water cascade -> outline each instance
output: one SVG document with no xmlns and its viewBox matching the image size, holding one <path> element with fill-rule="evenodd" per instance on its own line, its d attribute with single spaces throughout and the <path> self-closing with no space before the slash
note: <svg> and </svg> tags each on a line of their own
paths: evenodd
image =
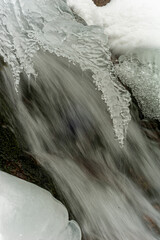
<svg viewBox="0 0 160 240">
<path fill-rule="evenodd" d="M 123 57 L 123 61 L 115 66 L 112 61 L 107 38 L 101 27 L 89 26 L 71 10 L 63 0 L 28 1 L 20 0 L 0 0 L 1 30 L 0 53 L 7 63 L 2 66 L 1 74 L 3 81 L 2 87 L 5 91 L 5 97 L 8 98 L 13 110 L 13 118 L 20 134 L 25 140 L 27 149 L 48 172 L 52 177 L 71 215 L 78 223 L 82 231 L 82 240 L 155 240 L 160 238 L 160 214 L 159 210 L 160 190 L 160 164 L 159 160 L 160 152 L 158 143 L 148 139 L 140 125 L 139 115 L 136 104 L 131 99 L 129 91 L 120 83 L 119 78 L 125 84 L 126 78 L 130 79 L 130 84 L 134 75 L 147 68 L 145 64 L 140 68 L 139 62 L 132 60 L 131 66 L 129 58 Z M 135 63 L 135 69 L 139 68 L 139 72 L 134 72 L 133 63 Z M 16 24 L 9 24 L 14 19 Z M 146 71 L 143 78 L 144 82 L 146 75 Z M 156 111 L 154 118 L 158 111 L 156 106 Z M 95 86 L 100 90 L 96 91 Z"/>
</svg>

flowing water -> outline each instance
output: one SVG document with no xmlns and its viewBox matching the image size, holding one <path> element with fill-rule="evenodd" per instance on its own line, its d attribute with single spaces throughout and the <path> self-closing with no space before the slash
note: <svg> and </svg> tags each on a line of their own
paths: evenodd
<svg viewBox="0 0 160 240">
<path fill-rule="evenodd" d="M 38 77 L 36 81 L 32 80 L 29 84 L 26 74 L 22 72 L 18 97 L 13 89 L 13 78 L 7 65 L 3 67 L 2 75 L 4 80 L 4 88 L 15 109 L 14 114 L 17 119 L 19 128 L 21 135 L 25 138 L 31 153 L 35 155 L 40 164 L 44 166 L 51 175 L 58 189 L 75 219 L 79 223 L 83 233 L 83 239 L 102 240 L 102 239 L 121 240 L 135 240 L 142 239 L 146 240 L 159 239 L 159 234 L 160 214 L 158 209 L 160 185 L 159 181 L 160 167 L 159 159 L 160 153 L 158 144 L 148 140 L 140 128 L 136 108 L 132 105 L 132 120 L 129 126 L 127 137 L 124 148 L 120 148 L 119 143 L 115 140 L 111 120 L 109 114 L 106 109 L 106 105 L 102 101 L 99 92 L 95 91 L 94 85 L 92 82 L 92 73 L 89 71 L 82 71 L 78 65 L 74 65 L 64 58 L 48 53 L 39 52 L 34 58 L 35 68 L 38 73 Z"/>
<path fill-rule="evenodd" d="M 159 160 L 160 154 L 158 143 L 153 142 L 146 137 L 140 126 L 137 109 L 133 103 L 131 106 L 132 119 L 129 125 L 126 139 L 123 149 L 115 138 L 114 130 L 118 139 L 122 144 L 130 118 L 128 105 L 129 106 L 130 96 L 123 86 L 118 83 L 107 46 L 107 41 L 99 28 L 86 26 L 84 22 L 80 23 L 76 21 L 74 15 L 66 6 L 64 1 L 47 1 L 45 6 L 39 0 L 39 5 L 33 1 L 33 6 L 29 0 L 27 6 L 22 1 L 15 1 L 20 5 L 16 9 L 7 1 L 0 0 L 1 5 L 8 3 L 10 14 L 3 13 L 4 17 L 2 23 L 5 27 L 2 31 L 3 44 L 0 53 L 9 64 L 2 66 L 1 74 L 3 81 L 1 85 L 1 90 L 13 112 L 13 118 L 20 133 L 26 142 L 26 147 L 46 169 L 52 177 L 68 208 L 73 216 L 79 224 L 82 230 L 84 240 L 152 240 L 160 238 L 160 214 L 159 210 L 160 190 L 160 164 Z M 14 9 L 17 15 L 16 36 L 14 36 L 15 28 L 8 23 L 16 17 L 11 15 Z M 109 108 L 111 117 L 104 102 L 101 98 L 101 93 L 96 90 L 92 79 L 103 93 L 103 97 Z M 14 79 L 16 79 L 16 86 L 20 79 L 17 95 L 14 86 Z M 26 17 L 25 10 L 32 11 Z M 47 9 L 47 3 L 53 7 Z M 28 10 L 31 5 L 34 11 Z M 27 48 L 31 44 L 31 51 Z M 43 11 L 38 10 L 43 6 Z M 115 127 L 113 131 L 112 121 Z"/>
</svg>

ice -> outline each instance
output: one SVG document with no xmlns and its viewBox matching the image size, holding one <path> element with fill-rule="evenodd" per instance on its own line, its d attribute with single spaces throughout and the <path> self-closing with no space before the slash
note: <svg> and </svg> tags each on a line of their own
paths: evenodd
<svg viewBox="0 0 160 240">
<path fill-rule="evenodd" d="M 76 222 L 68 220 L 68 213 L 65 207 L 58 201 L 52 197 L 50 193 L 45 190 L 38 187 L 37 186 L 19 179 L 10 175 L 0 171 L 0 240 L 55 240 L 81 240 L 81 233 L 78 225 Z"/>
<path fill-rule="evenodd" d="M 124 85 L 129 87 L 131 90 L 145 116 L 151 118 L 160 119 L 160 16 L 160 0 L 154 0 L 153 1 L 147 0 L 111 0 L 105 7 L 98 7 L 90 0 L 67 0 L 68 5 L 72 8 L 74 12 L 84 19 L 88 25 L 95 25 L 103 27 L 111 51 L 115 59 L 122 55 L 126 55 L 122 58 L 121 56 L 120 62 L 116 67 L 116 74 Z"/>
<path fill-rule="evenodd" d="M 25 71 L 29 79 L 33 76 L 36 78 L 37 73 L 35 72 L 33 59 L 37 51 L 41 50 L 56 54 L 58 56 L 62 56 L 68 58 L 68 60 L 79 64 L 83 70 L 91 70 L 93 74 L 93 80 L 96 86 L 102 93 L 102 97 L 106 103 L 110 112 L 113 121 L 113 125 L 116 136 L 121 144 L 123 144 L 128 124 L 130 120 L 129 106 L 130 102 L 130 95 L 126 89 L 118 82 L 114 72 L 114 67 L 111 61 L 111 54 L 108 47 L 108 40 L 102 29 L 100 27 L 83 25 L 82 23 L 77 22 L 73 13 L 67 5 L 66 1 L 62 0 L 38 0 L 40 1 L 34 0 L 0 0 L 0 55 L 2 55 L 5 61 L 9 63 L 13 72 L 17 92 L 21 72 Z"/>
<path fill-rule="evenodd" d="M 135 97 L 145 117 L 147 117 L 151 119 L 159 119 L 160 121 L 160 71 L 158 67 L 148 63 L 149 64 L 144 64 L 135 58 L 132 58 L 122 57 L 122 60 L 120 57 L 120 63 L 116 65 L 116 70 L 117 74 L 122 82 L 129 87 L 132 91 L 133 96 Z"/>
</svg>

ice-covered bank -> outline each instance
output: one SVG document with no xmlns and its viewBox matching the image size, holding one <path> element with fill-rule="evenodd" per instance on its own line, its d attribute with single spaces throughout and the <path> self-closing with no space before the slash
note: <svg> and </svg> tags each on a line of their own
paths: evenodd
<svg viewBox="0 0 160 240">
<path fill-rule="evenodd" d="M 55 240 L 81 240 L 81 233 L 77 223 L 73 221 L 68 221 L 68 214 L 66 208 L 62 204 L 52 197 L 50 193 L 45 190 L 38 187 L 30 183 L 28 183 L 10 175 L 0 171 L 0 240 Z"/>
</svg>

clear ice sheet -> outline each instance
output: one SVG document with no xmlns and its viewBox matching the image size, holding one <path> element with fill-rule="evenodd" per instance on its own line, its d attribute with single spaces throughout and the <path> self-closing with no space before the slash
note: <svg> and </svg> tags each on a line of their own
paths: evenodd
<svg viewBox="0 0 160 240">
<path fill-rule="evenodd" d="M 25 71 L 29 79 L 32 74 L 36 77 L 36 73 L 34 69 L 33 57 L 37 51 L 41 49 L 47 51 L 55 53 L 59 56 L 67 57 L 71 61 L 80 64 L 81 68 L 84 70 L 90 69 L 93 73 L 93 79 L 96 86 L 102 93 L 102 97 L 107 104 L 113 123 L 115 134 L 121 144 L 123 144 L 128 124 L 130 120 L 129 106 L 130 102 L 130 95 L 128 92 L 116 79 L 114 67 L 111 61 L 111 55 L 108 46 L 108 41 L 106 36 L 101 28 L 94 26 L 86 26 L 76 21 L 74 15 L 64 0 L 27 0 L 0 0 L 0 53 L 9 64 L 11 66 L 15 80 L 15 87 L 18 92 L 19 76 L 21 71 Z"/>
<path fill-rule="evenodd" d="M 25 181 L 21 180 L 6 173 L 0 171 L 0 240 L 43 240 L 81 240 L 81 232 L 79 227 L 77 223 L 73 221 L 68 221 L 68 213 L 65 207 L 58 201 L 52 197 L 50 193 L 43 189 Z"/>
</svg>

